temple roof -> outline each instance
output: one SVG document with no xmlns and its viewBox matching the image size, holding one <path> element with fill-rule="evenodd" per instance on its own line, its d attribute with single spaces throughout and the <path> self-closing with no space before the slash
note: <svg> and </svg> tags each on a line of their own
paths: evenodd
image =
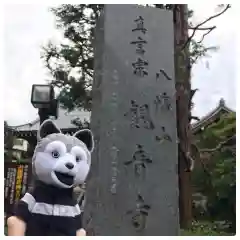
<svg viewBox="0 0 240 240">
<path fill-rule="evenodd" d="M 74 129 L 78 128 L 75 123 L 74 125 L 73 123 L 74 121 L 83 124 L 87 122 L 89 123 L 90 121 L 90 117 L 91 113 L 87 111 L 83 111 L 75 110 L 71 112 L 69 112 L 66 110 L 60 107 L 59 110 L 59 115 L 58 119 L 53 120 L 60 129 L 65 130 L 70 129 Z M 218 106 L 210 112 L 197 122 L 192 124 L 192 129 L 194 134 L 195 133 L 200 129 L 208 125 L 213 122 L 218 118 L 220 114 L 225 113 L 229 113 L 236 112 L 226 106 L 225 103 L 224 99 L 220 99 Z M 21 125 L 15 126 L 9 126 L 8 130 L 9 129 L 15 132 L 36 132 L 39 128 L 40 119 L 38 117 L 37 119 L 29 123 Z"/>
<path fill-rule="evenodd" d="M 197 122 L 192 124 L 192 129 L 194 134 L 195 133 L 202 128 L 205 127 L 213 122 L 222 114 L 227 113 L 231 113 L 236 112 L 225 105 L 225 101 L 224 99 L 220 99 L 218 106 L 207 114 Z"/>
<path fill-rule="evenodd" d="M 90 122 L 90 112 L 86 111 L 81 111 L 77 110 L 70 112 L 60 107 L 59 110 L 59 114 L 58 119 L 53 119 L 53 121 L 61 130 L 74 129 L 78 128 L 76 124 L 72 123 L 75 122 L 85 125 L 83 124 L 88 123 Z M 9 129 L 15 132 L 35 132 L 39 129 L 40 123 L 40 119 L 38 118 L 33 121 L 29 123 L 21 125 L 15 126 L 9 126 Z"/>
</svg>

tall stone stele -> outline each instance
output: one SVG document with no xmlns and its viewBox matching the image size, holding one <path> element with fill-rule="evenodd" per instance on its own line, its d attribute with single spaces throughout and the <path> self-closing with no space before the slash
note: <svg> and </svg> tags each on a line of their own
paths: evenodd
<svg viewBox="0 0 240 240">
<path fill-rule="evenodd" d="M 177 145 L 174 61 L 173 13 L 169 11 L 147 7 L 142 7 L 134 5 L 106 5 L 97 23 L 95 37 L 95 73 L 93 87 L 93 106 L 91 120 L 91 128 L 95 135 L 96 146 L 92 158 L 92 168 L 87 187 L 85 215 L 85 227 L 90 235 L 124 236 L 129 235 L 178 235 L 179 226 L 178 213 Z"/>
</svg>

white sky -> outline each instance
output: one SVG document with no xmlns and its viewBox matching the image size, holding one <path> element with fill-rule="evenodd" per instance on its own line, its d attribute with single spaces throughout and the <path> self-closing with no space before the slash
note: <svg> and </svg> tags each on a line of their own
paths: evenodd
<svg viewBox="0 0 240 240">
<path fill-rule="evenodd" d="M 3 38 L 4 42 L 4 96 L 4 119 L 8 121 L 10 125 L 14 125 L 26 123 L 37 118 L 37 110 L 33 108 L 30 102 L 31 85 L 35 83 L 43 83 L 49 77 L 40 57 L 41 46 L 45 44 L 49 39 L 53 39 L 57 41 L 61 39 L 61 34 L 56 30 L 54 16 L 48 10 L 49 6 L 43 5 L 26 4 L 16 5 L 18 4 L 8 5 L 5 4 L 4 11 L 4 34 Z M 223 97 L 229 107 L 236 109 L 236 64 L 235 60 L 236 56 L 236 36 L 234 32 L 237 26 L 232 23 L 236 21 L 233 13 L 233 9 L 229 9 L 227 12 L 215 20 L 210 22 L 209 26 L 216 25 L 218 28 L 208 35 L 204 42 L 206 46 L 219 46 L 220 50 L 216 53 L 211 53 L 212 57 L 209 59 L 204 59 L 195 66 L 192 73 L 192 86 L 199 89 L 195 96 L 194 100 L 195 106 L 194 113 L 201 117 L 217 105 L 219 100 Z M 189 7 L 195 11 L 195 23 L 199 22 L 214 13 L 215 5 L 214 4 L 206 9 L 205 5 L 190 4 Z M 206 60 L 209 62 L 210 69 L 206 69 Z"/>
</svg>

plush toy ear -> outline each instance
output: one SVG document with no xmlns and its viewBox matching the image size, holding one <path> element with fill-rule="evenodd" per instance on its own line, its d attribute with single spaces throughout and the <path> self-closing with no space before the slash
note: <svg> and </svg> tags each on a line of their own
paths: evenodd
<svg viewBox="0 0 240 240">
<path fill-rule="evenodd" d="M 46 137 L 48 135 L 55 133 L 61 133 L 61 130 L 54 124 L 52 120 L 48 119 L 44 121 L 41 125 L 38 131 L 38 138 L 39 140 Z"/>
<path fill-rule="evenodd" d="M 88 129 L 83 129 L 85 130 L 80 130 L 76 132 L 73 136 L 77 138 L 83 142 L 87 147 L 90 152 L 92 152 L 94 148 L 94 141 L 92 132 Z"/>
</svg>

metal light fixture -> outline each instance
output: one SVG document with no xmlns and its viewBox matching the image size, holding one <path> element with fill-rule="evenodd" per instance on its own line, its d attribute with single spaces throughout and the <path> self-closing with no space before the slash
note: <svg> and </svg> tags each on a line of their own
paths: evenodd
<svg viewBox="0 0 240 240">
<path fill-rule="evenodd" d="M 54 89 L 52 85 L 46 85 L 34 84 L 33 86 L 32 84 L 31 101 L 31 102 L 34 107 L 39 109 L 39 111 L 40 123 L 41 123 L 50 116 L 55 116 L 56 120 L 58 117 L 58 101 L 59 100 L 55 99 Z"/>
<path fill-rule="evenodd" d="M 54 90 L 52 85 L 41 85 L 35 84 L 32 86 L 31 101 L 32 105 L 36 108 L 49 108 L 54 98 Z"/>
</svg>

